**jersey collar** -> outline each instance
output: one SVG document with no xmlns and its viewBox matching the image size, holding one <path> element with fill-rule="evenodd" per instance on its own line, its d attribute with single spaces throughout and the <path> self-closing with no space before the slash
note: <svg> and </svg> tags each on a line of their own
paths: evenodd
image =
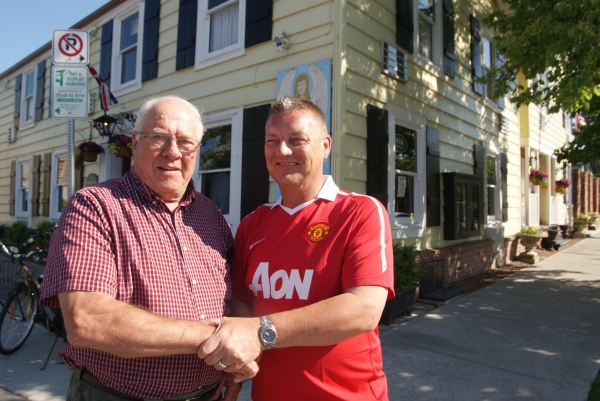
<svg viewBox="0 0 600 401">
<path fill-rule="evenodd" d="M 292 215 L 319 199 L 323 199 L 332 202 L 334 201 L 339 191 L 339 187 L 333 182 L 332 176 L 326 175 L 327 178 L 324 184 L 318 194 L 315 198 L 298 206 L 294 208 L 289 208 L 282 205 L 282 196 L 274 203 L 272 207 L 274 207 L 278 205 L 285 211 L 289 214 Z"/>
</svg>

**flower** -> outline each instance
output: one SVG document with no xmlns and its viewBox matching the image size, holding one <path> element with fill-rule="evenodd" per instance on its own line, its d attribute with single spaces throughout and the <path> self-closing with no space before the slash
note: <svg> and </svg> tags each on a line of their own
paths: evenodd
<svg viewBox="0 0 600 401">
<path fill-rule="evenodd" d="M 540 181 L 540 182 L 545 179 L 548 178 L 548 174 L 541 170 L 531 170 L 529 175 L 530 179 L 538 181 Z"/>
<path fill-rule="evenodd" d="M 587 215 L 582 213 L 576 218 L 576 220 L 583 221 L 588 221 L 589 219 Z"/>
<path fill-rule="evenodd" d="M 520 231 L 520 233 L 525 234 L 540 234 L 541 232 L 539 228 L 538 227 L 530 226 L 524 226 Z"/>
<path fill-rule="evenodd" d="M 567 186 L 567 187 L 571 185 L 572 185 L 572 181 L 571 181 L 568 179 L 564 178 L 560 180 L 556 180 L 556 184 L 558 185 Z"/>
<path fill-rule="evenodd" d="M 105 151 L 104 150 L 101 145 L 98 144 L 92 141 L 85 141 L 87 142 L 83 142 L 78 145 L 78 149 L 83 152 L 85 152 L 93 154 L 103 153 Z"/>
<path fill-rule="evenodd" d="M 131 137 L 124 135 L 118 134 L 114 134 L 109 137 L 108 141 L 109 147 L 109 153 L 117 154 L 122 146 L 126 146 L 130 149 L 132 149 Z"/>
</svg>

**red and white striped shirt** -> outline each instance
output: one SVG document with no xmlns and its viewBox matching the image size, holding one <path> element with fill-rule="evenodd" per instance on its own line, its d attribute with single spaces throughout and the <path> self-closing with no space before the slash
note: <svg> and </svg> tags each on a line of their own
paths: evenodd
<svg viewBox="0 0 600 401">
<path fill-rule="evenodd" d="M 179 207 L 173 212 L 143 183 L 133 169 L 123 177 L 80 190 L 72 196 L 63 212 L 57 229 L 52 237 L 41 296 L 45 305 L 58 307 L 58 293 L 70 290 L 100 292 L 108 294 L 118 300 L 152 311 L 158 315 L 178 319 L 201 321 L 230 314 L 231 285 L 229 265 L 226 261 L 226 254 L 234 245 L 229 225 L 212 201 L 195 190 L 192 182 Z M 191 392 L 214 383 L 223 375 L 195 355 L 177 355 L 128 359 L 92 349 L 75 347 L 67 343 L 59 354 L 69 367 L 84 367 L 106 385 L 125 393 L 142 398 L 162 398 Z"/>
</svg>

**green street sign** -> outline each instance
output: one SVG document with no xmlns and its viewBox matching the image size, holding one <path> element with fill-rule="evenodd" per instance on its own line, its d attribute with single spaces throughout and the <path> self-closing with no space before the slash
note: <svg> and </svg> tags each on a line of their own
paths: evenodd
<svg viewBox="0 0 600 401">
<path fill-rule="evenodd" d="M 65 119 L 88 118 L 88 97 L 88 69 L 84 66 L 58 66 L 54 65 L 52 69 L 51 87 L 52 91 L 52 118 Z"/>
</svg>

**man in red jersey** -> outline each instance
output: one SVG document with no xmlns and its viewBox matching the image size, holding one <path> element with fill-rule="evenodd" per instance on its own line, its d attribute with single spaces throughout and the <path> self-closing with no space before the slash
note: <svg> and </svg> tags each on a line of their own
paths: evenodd
<svg viewBox="0 0 600 401">
<path fill-rule="evenodd" d="M 323 174 L 323 164 L 330 152 L 331 141 L 322 112 L 311 101 L 295 98 L 284 98 L 273 105 L 266 125 L 265 156 L 269 173 L 280 187 L 282 196 L 277 202 L 261 206 L 242 221 L 236 234 L 235 245 L 236 253 L 232 267 L 233 294 L 232 315 L 250 318 L 223 318 L 219 329 L 200 347 L 199 353 L 207 362 L 227 371 L 236 369 L 260 356 L 260 371 L 253 380 L 252 395 L 254 401 L 279 400 L 387 400 L 387 382 L 382 367 L 382 357 L 377 325 L 386 300 L 393 297 L 393 263 L 391 233 L 386 211 L 381 203 L 371 197 L 340 190 L 329 176 Z"/>
<path fill-rule="evenodd" d="M 80 190 L 71 197 L 63 212 L 51 242 L 42 291 L 43 304 L 62 308 L 69 341 L 60 352 L 61 357 L 73 371 L 67 395 L 67 401 L 126 400 L 158 399 L 163 400 L 209 400 L 218 395 L 224 379 L 223 373 L 197 357 L 198 346 L 216 330 L 205 321 L 229 315 L 231 287 L 229 268 L 233 242 L 229 226 L 212 201 L 196 191 L 191 181 L 203 127 L 198 109 L 180 97 L 168 96 L 149 100 L 140 109 L 132 137 L 134 166 L 125 176 Z M 235 400 L 242 384 L 227 383 L 226 399 Z M 237 378 L 254 376 L 257 368 L 253 361 Z"/>
</svg>

